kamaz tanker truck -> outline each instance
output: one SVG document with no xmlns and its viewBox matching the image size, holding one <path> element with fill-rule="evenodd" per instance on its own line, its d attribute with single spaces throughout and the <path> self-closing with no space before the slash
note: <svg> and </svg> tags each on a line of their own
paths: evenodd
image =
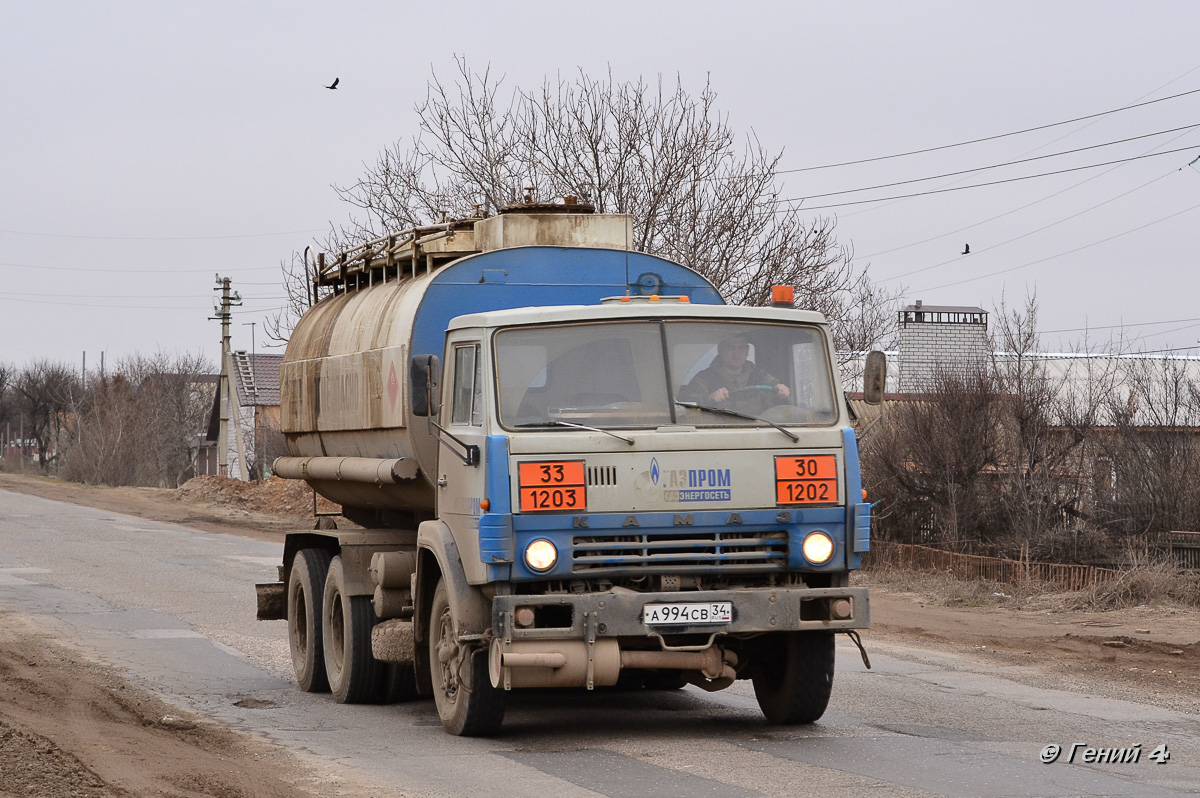
<svg viewBox="0 0 1200 798">
<path fill-rule="evenodd" d="M 331 691 L 338 702 L 383 702 L 431 694 L 446 731 L 484 736 L 500 729 L 509 690 L 532 688 L 630 686 L 669 690 L 690 683 L 712 692 L 749 678 L 765 718 L 777 724 L 812 723 L 827 707 L 834 670 L 834 635 L 868 627 L 868 592 L 847 580 L 869 545 L 870 508 L 862 492 L 856 443 L 824 316 L 794 308 L 785 294 L 777 307 L 728 306 L 709 281 L 679 264 L 628 249 L 632 220 L 570 204 L 516 206 L 493 216 L 413 229 L 319 261 L 313 284 L 328 293 L 298 321 L 283 360 L 281 421 L 291 455 L 274 462 L 277 475 L 305 480 L 354 524 L 287 535 L 279 582 L 258 586 L 260 619 L 286 619 L 295 675 L 301 690 Z"/>
</svg>

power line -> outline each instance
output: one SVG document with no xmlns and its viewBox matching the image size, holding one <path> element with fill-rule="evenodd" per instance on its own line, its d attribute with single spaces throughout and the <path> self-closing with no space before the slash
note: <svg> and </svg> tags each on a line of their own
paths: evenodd
<svg viewBox="0 0 1200 798">
<path fill-rule="evenodd" d="M 1138 350 L 1140 351 L 1130 353 L 1129 356 L 1136 357 L 1145 354 L 1164 353 L 1168 352 L 1185 351 L 1193 350 L 1200 347 L 1200 344 L 1190 346 L 1166 348 L 1147 350 Z"/>
<path fill-rule="evenodd" d="M 1018 157 L 1024 157 L 1042 150 L 1076 134 L 1098 123 L 1101 118 L 1096 118 L 1081 125 L 1033 148 L 1021 153 Z M 1200 64 L 1133 100 L 1133 103 L 1139 103 L 1158 92 L 1183 79 L 1200 69 Z M 861 209 L 844 215 L 849 217 L 874 212 L 885 209 L 904 201 L 902 198 L 897 200 Z M 1165 146 L 1171 142 L 1169 141 L 1157 146 Z M 950 185 L 954 184 L 960 181 L 953 181 Z"/>
<path fill-rule="evenodd" d="M 1025 268 L 1087 249 L 1122 237 L 1184 214 L 1200 207 L 1198 204 L 1123 232 L 1070 250 L 1027 263 L 954 282 L 920 289 L 917 291 L 928 291 L 955 286 L 981 279 Z"/>
<path fill-rule="evenodd" d="M 1114 329 L 1119 329 L 1167 324 L 1175 324 L 1189 322 L 1200 322 L 1200 317 L 1194 318 L 1161 321 L 1095 326 L 1090 326 L 1078 328 L 1071 328 L 1037 331 L 1041 334 L 1048 334 L 1070 332 L 1081 332 L 1097 330 Z M 1154 333 L 1151 335 L 1158 335 L 1164 333 Z"/>
<path fill-rule="evenodd" d="M 1074 149 L 990 165 L 924 177 L 851 189 L 780 200 L 777 202 L 801 202 L 807 199 L 813 199 L 892 187 L 962 175 L 1057 157 L 1066 155 L 1171 133 L 1190 130 L 1200 126 L 1200 122 L 1185 126 Z"/>
<path fill-rule="evenodd" d="M 1106 111 L 1048 124 L 1011 132 L 950 144 L 926 148 L 889 155 L 816 166 L 784 170 L 778 170 L 777 174 L 795 173 L 868 163 L 920 154 L 995 140 L 1104 116 L 1193 94 L 1200 93 L 1200 88 L 1150 101 L 1141 102 Z"/>
<path fill-rule="evenodd" d="M 223 240 L 272 237 L 322 232 L 324 228 L 319 229 L 230 235 L 192 236 L 111 236 L 47 233 L 32 232 L 4 229 L 0 229 L 0 233 L 22 236 L 92 240 L 135 241 L 182 241 Z"/>
<path fill-rule="evenodd" d="M 997 249 L 1006 245 L 1051 228 L 1097 209 L 1155 183 L 1179 171 L 1173 169 L 1172 171 L 1102 202 L 1034 230 L 1019 235 L 994 245 L 978 249 L 973 254 L 979 254 Z M 961 261 L 961 255 L 952 259 L 899 274 L 885 279 L 885 281 L 892 281 Z"/>
<path fill-rule="evenodd" d="M 1112 168 L 1100 173 L 1086 178 L 1076 183 L 1033 201 L 975 223 L 935 236 L 918 241 L 862 256 L 860 257 L 865 260 L 931 242 L 948 236 L 957 234 L 1008 216 L 1063 194 L 1113 172 L 1122 167 L 1118 164 Z M 1170 144 L 1186 135 L 1185 132 L 1147 150 L 1142 154 L 1149 154 L 1162 147 Z"/>
<path fill-rule="evenodd" d="M 125 293 L 119 294 L 98 294 L 94 293 L 82 294 L 71 294 L 58 292 L 48 293 L 33 293 L 5 291 L 4 296 L 29 297 L 58 297 L 68 299 L 128 299 L 132 300 L 153 299 L 186 299 L 193 298 L 195 294 L 173 295 L 150 295 Z M 243 299 L 274 301 L 286 299 L 286 296 L 248 296 Z"/>
<path fill-rule="evenodd" d="M 35 269 L 41 270 L 107 273 L 160 274 L 166 276 L 172 276 L 188 273 L 214 273 L 214 268 L 173 269 L 165 270 L 161 268 L 139 269 L 79 267 L 0 262 L 0 266 Z M 251 272 L 277 270 L 279 266 L 270 266 L 268 267 L 251 267 L 239 268 L 238 272 Z"/>
<path fill-rule="evenodd" d="M 1148 337 L 1156 337 L 1166 335 L 1183 330 L 1190 329 L 1200 326 L 1200 323 L 1187 324 L 1187 325 L 1156 333 L 1151 333 Z"/>
<path fill-rule="evenodd" d="M 211 306 L 195 305 L 184 305 L 180 306 L 155 304 L 151 305 L 107 304 L 83 303 L 30 299 L 25 297 L 15 297 L 5 294 L 0 294 L 0 301 L 16 302 L 22 304 L 30 304 L 92 308 L 112 308 L 142 310 L 194 310 L 198 311 L 211 310 Z"/>
<path fill-rule="evenodd" d="M 817 210 L 866 204 L 891 200 L 903 199 L 992 186 L 1032 179 L 1051 176 L 1135 161 L 1195 149 L 1195 145 L 1105 162 L 1011 178 L 964 186 L 957 186 L 878 198 L 827 204 L 818 206 L 803 206 L 803 210 Z M 775 209 L 774 213 L 788 213 L 800 210 L 801 206 Z M 783 202 L 788 200 L 780 200 L 776 202 Z"/>
</svg>

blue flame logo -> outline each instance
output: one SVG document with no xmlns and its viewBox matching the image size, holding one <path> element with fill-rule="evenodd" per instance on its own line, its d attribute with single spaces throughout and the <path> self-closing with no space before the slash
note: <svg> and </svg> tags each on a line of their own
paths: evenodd
<svg viewBox="0 0 1200 798">
<path fill-rule="evenodd" d="M 657 486 L 660 476 L 660 469 L 656 458 L 652 458 L 650 469 L 650 476 L 653 484 Z"/>
</svg>

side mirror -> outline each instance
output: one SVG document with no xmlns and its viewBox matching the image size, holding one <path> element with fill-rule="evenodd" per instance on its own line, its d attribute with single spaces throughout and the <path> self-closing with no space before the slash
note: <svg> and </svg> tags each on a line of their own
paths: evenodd
<svg viewBox="0 0 1200 798">
<path fill-rule="evenodd" d="M 865 403 L 872 405 L 881 404 L 884 398 L 887 366 L 885 353 L 878 351 L 872 351 L 867 356 L 863 375 L 864 385 L 863 393 Z"/>
<path fill-rule="evenodd" d="M 430 416 L 432 399 L 437 389 L 439 374 L 439 358 L 435 355 L 416 355 L 411 358 L 410 365 L 410 386 L 411 406 L 413 415 L 425 417 Z"/>
</svg>

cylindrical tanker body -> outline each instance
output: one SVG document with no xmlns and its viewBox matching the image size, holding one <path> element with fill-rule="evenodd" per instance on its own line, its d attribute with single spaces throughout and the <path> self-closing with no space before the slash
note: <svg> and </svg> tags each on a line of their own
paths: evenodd
<svg viewBox="0 0 1200 798">
<path fill-rule="evenodd" d="M 314 489 L 334 502 L 352 507 L 398 510 L 434 510 L 434 491 L 426 475 L 433 472 L 436 443 L 429 434 L 425 418 L 411 418 L 408 378 L 413 322 L 432 275 L 422 275 L 415 279 L 397 280 L 326 298 L 305 313 L 291 335 L 281 370 L 281 426 L 293 457 L 347 457 L 415 461 L 419 476 L 390 484 L 344 479 L 323 479 L 304 474 Z M 423 457 L 429 468 L 419 468 Z"/>
<path fill-rule="evenodd" d="M 451 319 L 464 314 L 513 308 L 561 305 L 595 305 L 608 296 L 657 294 L 682 295 L 697 303 L 721 304 L 720 295 L 707 280 L 681 265 L 640 253 L 592 246 L 516 246 L 469 255 L 426 273 L 393 275 L 389 281 L 372 278 L 373 284 L 330 296 L 317 303 L 301 319 L 290 338 L 281 372 L 282 427 L 291 453 L 289 476 L 302 476 L 319 493 L 353 511 L 397 511 L 422 515 L 434 512 L 438 443 L 430 417 L 414 414 L 414 403 L 425 399 L 423 386 L 414 393 L 412 370 L 414 359 L 442 358 L 445 332 Z M 303 471 L 306 461 L 298 458 L 323 458 L 320 473 Z M 337 458 L 351 458 L 339 479 Z M 376 467 L 360 459 L 400 462 Z M 361 479 L 364 468 L 384 477 Z"/>
</svg>

